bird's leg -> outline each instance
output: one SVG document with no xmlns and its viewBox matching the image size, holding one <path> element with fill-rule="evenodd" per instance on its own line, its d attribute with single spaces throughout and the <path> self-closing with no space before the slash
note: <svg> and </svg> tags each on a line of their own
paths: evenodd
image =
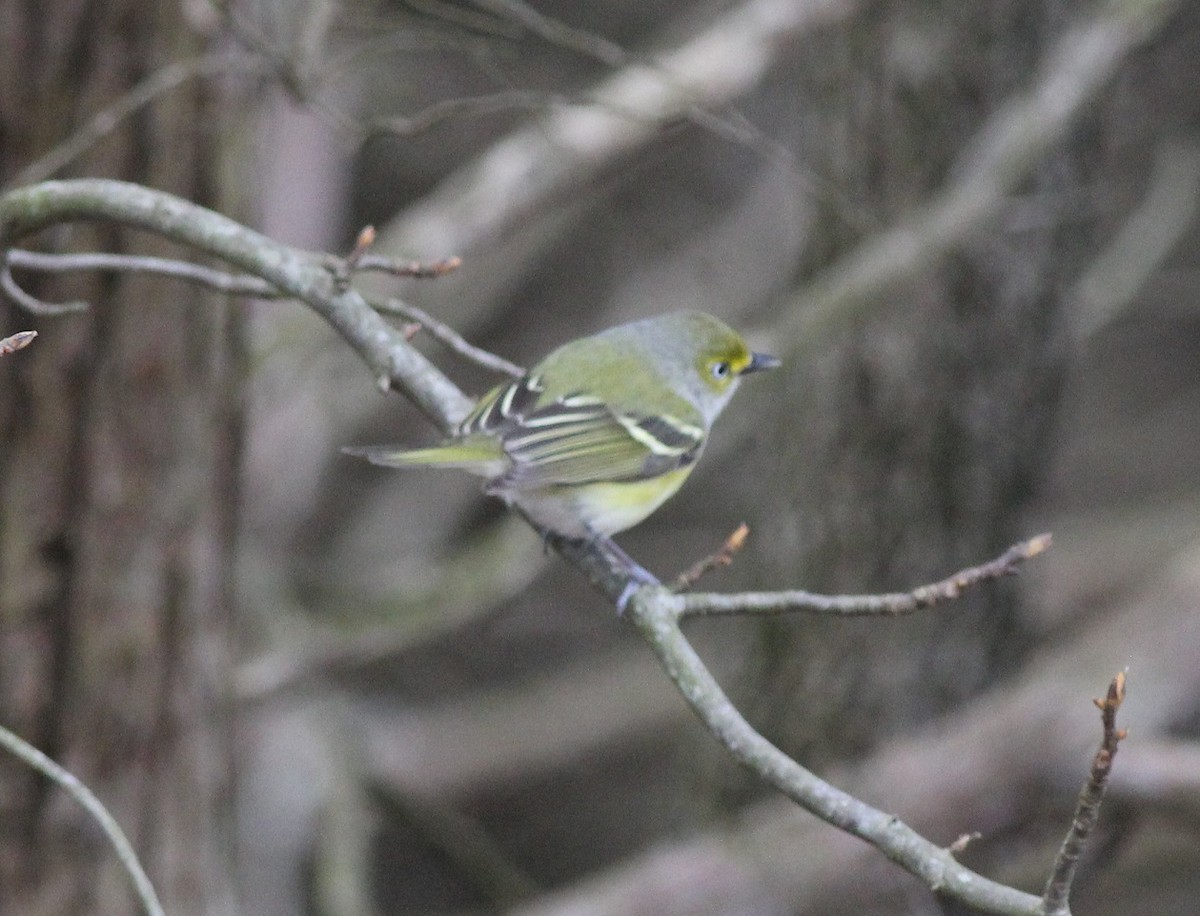
<svg viewBox="0 0 1200 916">
<path fill-rule="evenodd" d="M 593 548 L 603 557 L 609 570 L 623 577 L 626 582 L 616 602 L 619 616 L 623 613 L 629 601 L 638 588 L 645 586 L 660 586 L 661 582 L 656 576 L 638 563 L 608 536 L 597 532 L 590 532 L 588 537 L 580 538 L 570 538 L 542 526 L 525 516 L 542 538 L 544 548 L 549 549 L 556 540 L 569 542 Z"/>
<path fill-rule="evenodd" d="M 618 615 L 622 615 L 630 599 L 639 588 L 647 585 L 660 586 L 661 582 L 658 578 L 635 560 L 608 535 L 597 535 L 592 543 L 605 554 L 605 555 L 626 578 L 627 582 L 617 600 Z"/>
<path fill-rule="evenodd" d="M 592 542 L 607 554 L 628 577 L 639 585 L 661 585 L 660 580 L 652 573 L 639 564 L 610 537 L 602 535 Z"/>
</svg>

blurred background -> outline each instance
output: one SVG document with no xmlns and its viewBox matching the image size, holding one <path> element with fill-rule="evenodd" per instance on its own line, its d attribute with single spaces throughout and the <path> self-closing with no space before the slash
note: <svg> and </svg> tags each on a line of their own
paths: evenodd
<svg viewBox="0 0 1200 916">
<path fill-rule="evenodd" d="M 1128 669 L 1127 740 L 1075 894 L 1076 913 L 1194 913 L 1200 885 L 1200 266 L 1197 255 L 1200 154 L 1200 6 L 1176 2 L 751 0 L 710 2 L 123 0 L 0 4 L 0 186 L 82 175 L 122 178 L 181 194 L 299 247 L 345 254 L 363 225 L 379 227 L 378 254 L 464 263 L 441 280 L 362 280 L 364 292 L 417 304 L 476 343 L 527 366 L 556 344 L 622 321 L 688 307 L 716 313 L 785 364 L 744 386 L 687 487 L 621 544 L 666 579 L 715 549 L 741 521 L 752 529 L 747 547 L 702 589 L 904 590 L 990 558 L 1019 538 L 1054 531 L 1050 555 L 937 611 L 892 620 L 726 619 L 689 624 L 688 634 L 753 725 L 801 762 L 944 844 L 977 831 L 961 860 L 987 875 L 1039 894 L 1101 733 L 1090 699 Z M 400 395 L 381 395 L 365 366 L 322 320 L 295 303 L 234 300 L 149 276 L 38 273 L 14 266 L 15 282 L 45 302 L 90 301 L 87 312 L 36 316 L 0 295 L 0 336 L 34 327 L 34 345 L 0 360 L 0 720 L 73 770 L 114 810 L 173 914 L 958 914 L 880 855 L 767 792 L 714 746 L 636 637 L 578 574 L 462 474 L 385 472 L 338 454 L 344 444 L 434 442 L 438 433 Z M 131 893 L 97 827 L 57 790 L 9 758 L 0 759 L 0 913 L 130 913 Z M 28 240 L 39 250 L 189 254 L 117 226 L 81 224 Z M 419 333 L 414 341 L 472 395 L 496 381 Z"/>
</svg>

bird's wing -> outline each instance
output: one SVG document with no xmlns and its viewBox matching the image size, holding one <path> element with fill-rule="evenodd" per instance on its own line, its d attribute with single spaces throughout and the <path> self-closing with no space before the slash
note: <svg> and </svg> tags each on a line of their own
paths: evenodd
<svg viewBox="0 0 1200 916">
<path fill-rule="evenodd" d="M 704 441 L 703 428 L 668 416 L 639 416 L 617 411 L 598 398 L 578 392 L 538 405 L 541 386 L 534 375 L 493 390 L 463 425 L 461 434 L 486 433 L 497 437 L 512 465 L 491 487 L 495 489 L 530 490 L 547 486 L 642 480 L 674 470 L 695 460 Z"/>
</svg>

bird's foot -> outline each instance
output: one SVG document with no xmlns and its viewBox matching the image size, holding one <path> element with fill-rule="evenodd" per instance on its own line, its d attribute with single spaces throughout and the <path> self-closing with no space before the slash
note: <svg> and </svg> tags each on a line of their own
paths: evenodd
<svg viewBox="0 0 1200 916">
<path fill-rule="evenodd" d="M 618 616 L 623 616 L 628 603 L 639 589 L 645 586 L 661 586 L 661 581 L 652 573 L 635 560 L 609 537 L 598 538 L 596 543 L 612 562 L 615 569 L 625 577 L 626 583 L 616 601 Z"/>
</svg>

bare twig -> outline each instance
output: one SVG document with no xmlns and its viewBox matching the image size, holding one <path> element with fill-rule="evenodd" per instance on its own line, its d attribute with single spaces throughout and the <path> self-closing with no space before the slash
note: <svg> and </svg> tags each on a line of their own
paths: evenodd
<svg viewBox="0 0 1200 916">
<path fill-rule="evenodd" d="M 346 257 L 335 262 L 332 269 L 339 288 L 344 289 L 348 284 L 353 273 L 358 269 L 360 263 L 375 241 L 377 234 L 374 225 L 368 225 L 363 227 L 357 235 L 354 247 Z"/>
<path fill-rule="evenodd" d="M 678 596 L 678 617 L 734 614 L 771 614 L 799 612 L 854 616 L 892 616 L 908 614 L 954 600 L 964 589 L 1014 573 L 1019 565 L 1045 551 L 1051 544 L 1050 534 L 1042 534 L 1016 544 L 992 561 L 962 570 L 941 581 L 919 587 L 909 592 L 871 595 L 821 595 L 799 590 L 772 592 L 748 592 L 729 595 L 706 593 Z"/>
<path fill-rule="evenodd" d="M 1092 701 L 1101 711 L 1103 738 L 1094 758 L 1088 780 L 1080 794 L 1071 826 L 1058 854 L 1043 896 L 1043 904 L 1045 916 L 1069 916 L 1069 897 L 1078 862 L 1088 838 L 1097 821 L 1114 759 L 1119 743 L 1126 735 L 1125 730 L 1116 728 L 1116 714 L 1125 697 L 1125 674 L 1119 671 L 1111 682 L 1105 698 Z"/>
<path fill-rule="evenodd" d="M 959 855 L 966 850 L 970 843 L 982 838 L 982 834 L 977 831 L 960 834 L 947 848 L 948 852 L 955 856 Z"/>
<path fill-rule="evenodd" d="M 28 331 L 22 331 L 4 338 L 0 340 L 0 356 L 8 355 L 29 345 L 37 335 L 36 331 L 30 330 Z"/>
<path fill-rule="evenodd" d="M 188 262 L 158 257 L 97 253 L 56 254 L 17 249 L 11 249 L 6 254 L 9 265 L 27 270 L 58 273 L 88 271 L 113 271 L 151 274 L 198 284 L 222 293 L 260 298 L 282 298 L 286 295 L 276 287 L 258 276 L 250 274 L 234 274 Z M 58 311 L 68 309 L 67 305 L 49 306 Z"/>
<path fill-rule="evenodd" d="M 56 273 L 91 271 L 111 271 L 150 274 L 194 283 L 222 293 L 268 299 L 288 297 L 286 293 L 257 275 L 245 273 L 235 274 L 189 262 L 152 256 L 124 255 L 98 252 L 65 254 L 47 253 L 21 249 L 10 249 L 5 256 L 10 266 L 26 270 Z M 357 271 L 385 272 L 398 277 L 425 278 L 440 277 L 461 266 L 461 258 L 453 257 L 431 262 L 402 261 L 367 254 L 357 247 L 345 260 L 325 255 L 318 256 L 339 281 Z M 83 303 L 51 305 L 39 302 L 37 307 L 58 312 L 86 307 Z"/>
<path fill-rule="evenodd" d="M 46 316 L 66 314 L 86 310 L 89 305 L 85 302 L 76 300 L 64 303 L 49 303 L 39 299 L 24 290 L 12 276 L 10 263 L 7 258 L 3 258 L 0 264 L 0 290 L 22 308 L 31 314 Z"/>
<path fill-rule="evenodd" d="M 1008 689 L 983 692 L 921 728 L 907 729 L 880 742 L 868 755 L 837 768 L 835 784 L 859 798 L 875 800 L 941 844 L 973 829 L 995 840 L 1026 829 L 1030 800 L 1072 799 L 1081 785 L 1079 748 L 1095 743 L 1094 721 L 1067 698 L 1094 695 L 1095 664 L 1114 671 L 1125 664 L 1139 673 L 1138 741 L 1122 743 L 1123 766 L 1114 768 L 1104 804 L 1120 802 L 1157 815 L 1169 807 L 1186 828 L 1195 826 L 1200 794 L 1200 745 L 1166 740 L 1156 742 L 1158 765 L 1141 758 L 1151 734 L 1166 737 L 1182 709 L 1194 708 L 1196 658 L 1200 656 L 1200 616 L 1193 612 L 1200 587 L 1200 540 L 1179 547 L 1172 561 L 1086 626 L 1062 635 Z M 737 819 L 664 844 L 519 908 L 512 916 L 558 916 L 563 913 L 619 913 L 628 916 L 688 916 L 704 910 L 704 901 L 718 897 L 729 913 L 761 910 L 765 887 L 778 908 L 804 916 L 880 911 L 881 902 L 907 899 L 912 883 L 879 852 L 813 818 L 797 818 L 794 803 L 782 796 L 753 807 Z M 400 749 L 419 745 L 422 757 L 400 770 L 403 782 L 454 754 L 462 739 L 444 719 L 424 723 L 420 739 L 399 732 L 410 720 L 397 721 L 386 739 Z M 605 697 L 622 690 L 633 674 L 620 671 L 554 714 L 573 723 L 590 712 L 586 697 Z M 1054 849 L 1038 867 L 1028 860 L 1006 869 L 1006 881 L 1038 891 L 1035 912 L 1041 914 L 1040 897 Z M 528 745 L 543 738 L 528 714 L 512 740 L 533 760 L 540 753 Z M 580 673 L 565 670 L 551 683 L 538 685 L 538 694 L 548 698 L 573 687 Z M 512 710 L 491 710 L 495 725 L 476 722 L 472 705 L 471 723 L 485 737 L 514 719 Z M 489 760 L 479 763 L 469 785 L 489 785 L 498 770 Z M 719 677 L 736 673 L 726 654 L 707 661 Z M 588 718 L 590 728 L 615 742 L 605 725 Z M 468 781 L 457 776 L 452 791 L 463 794 Z M 657 719 L 652 728 L 671 728 L 668 719 Z M 916 778 L 942 768 L 939 779 Z M 571 760 L 585 752 L 573 746 Z M 383 766 L 396 767 L 394 753 Z M 622 734 L 648 727 L 639 723 Z M 819 855 L 796 853 L 817 848 Z"/>
<path fill-rule="evenodd" d="M 672 590 L 678 592 L 683 591 L 691 587 L 709 572 L 730 565 L 736 553 L 742 549 L 750 533 L 749 525 L 741 523 L 727 538 L 718 551 L 698 561 L 678 576 L 672 585 Z"/>
<path fill-rule="evenodd" d="M 373 307 L 382 313 L 404 317 L 426 331 L 437 340 L 455 353 L 489 370 L 515 378 L 523 377 L 526 370 L 520 366 L 504 358 L 471 344 L 446 324 L 437 320 L 421 309 L 396 299 L 390 299 L 380 303 L 373 303 Z M 413 335 L 406 335 L 410 340 Z"/>
<path fill-rule="evenodd" d="M 431 262 L 406 261 L 382 256 L 372 256 L 369 252 L 377 237 L 375 226 L 367 225 L 359 232 L 353 250 L 343 258 L 324 256 L 323 260 L 331 272 L 340 290 L 346 290 L 354 273 L 373 271 L 406 278 L 425 279 L 439 278 L 461 266 L 461 258 L 454 256 Z"/>
<path fill-rule="evenodd" d="M 0 725 L 0 744 L 32 768 L 63 788 L 79 803 L 83 806 L 104 831 L 132 882 L 146 912 L 152 916 L 164 916 L 164 912 L 156 893 L 125 834 L 112 816 L 90 789 L 71 773 L 53 761 L 36 748 L 6 728 Z"/>
<path fill-rule="evenodd" d="M 371 271 L 385 273 L 398 277 L 420 279 L 437 279 L 457 269 L 462 265 L 462 259 L 456 255 L 433 261 L 407 261 L 381 256 L 366 255 L 360 258 L 355 268 L 359 272 Z"/>
</svg>

